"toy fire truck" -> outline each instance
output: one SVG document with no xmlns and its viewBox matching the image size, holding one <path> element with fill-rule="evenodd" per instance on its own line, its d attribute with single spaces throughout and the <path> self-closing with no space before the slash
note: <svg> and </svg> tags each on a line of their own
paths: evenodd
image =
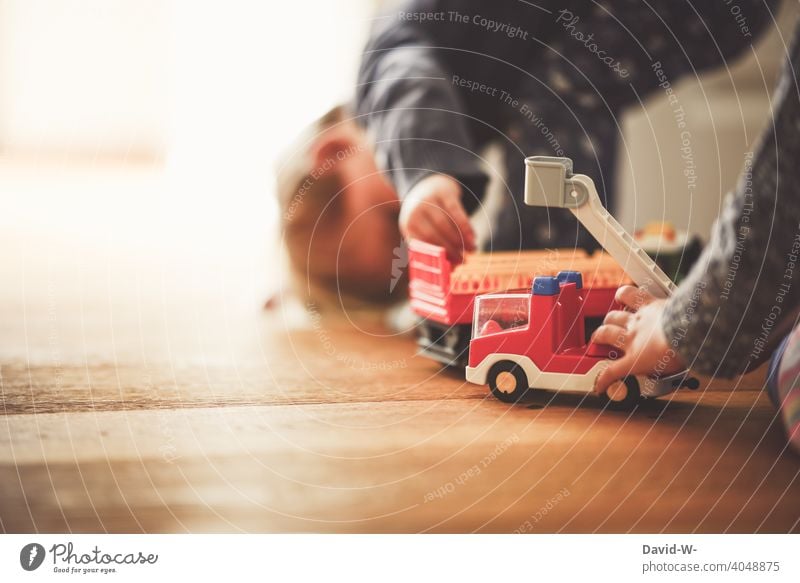
<svg viewBox="0 0 800 583">
<path fill-rule="evenodd" d="M 554 276 L 565 269 L 581 273 L 585 298 L 583 313 L 587 338 L 601 322 L 611 307 L 616 290 L 619 286 L 633 282 L 614 259 L 600 250 L 589 256 L 584 250 L 557 249 L 511 252 L 477 253 L 467 254 L 461 264 L 454 264 L 448 259 L 444 248 L 413 239 L 409 244 L 409 291 L 411 307 L 423 320 L 418 327 L 418 341 L 421 353 L 446 365 L 466 367 L 473 320 L 475 297 L 481 294 L 518 289 L 530 289 L 535 276 Z"/>
<path fill-rule="evenodd" d="M 500 293 L 479 295 L 474 302 L 473 328 L 466 377 L 469 382 L 488 385 L 495 396 L 504 402 L 516 402 L 532 388 L 559 391 L 591 392 L 596 378 L 608 363 L 622 355 L 612 347 L 588 342 L 585 333 L 587 315 L 613 309 L 613 291 L 606 288 L 602 291 L 586 288 L 582 273 L 576 270 L 564 270 L 556 274 L 535 277 L 530 290 L 523 293 Z M 657 297 L 667 297 L 674 290 L 674 284 L 602 205 L 592 180 L 586 176 L 572 174 L 572 161 L 566 158 L 533 157 L 526 159 L 525 203 L 529 205 L 568 208 L 631 278 L 634 283 Z M 610 387 L 607 398 L 612 408 L 629 408 L 637 404 L 641 395 L 651 397 L 662 395 L 684 386 L 696 389 L 698 382 L 682 373 L 658 381 L 630 376 Z"/>
</svg>

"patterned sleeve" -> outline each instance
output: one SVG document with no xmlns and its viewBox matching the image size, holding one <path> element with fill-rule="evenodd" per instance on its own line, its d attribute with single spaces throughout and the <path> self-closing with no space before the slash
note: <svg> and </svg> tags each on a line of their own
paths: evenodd
<svg viewBox="0 0 800 583">
<path fill-rule="evenodd" d="M 467 126 L 468 117 L 464 104 L 438 51 L 413 22 L 390 22 L 375 28 L 364 52 L 359 72 L 355 106 L 360 120 L 365 125 L 373 143 L 378 164 L 393 183 L 401 200 L 420 179 L 432 174 L 444 174 L 455 177 L 480 197 L 488 180 L 475 153 L 477 149 Z"/>
<path fill-rule="evenodd" d="M 689 275 L 666 304 L 662 323 L 667 339 L 689 367 L 703 374 L 727 377 L 738 375 L 765 358 L 794 320 L 800 301 L 800 123 L 798 27 L 773 99 L 773 115 L 753 154 L 747 156 L 744 170 L 734 191 L 726 199 L 723 211 L 714 226 L 709 244 Z"/>
</svg>

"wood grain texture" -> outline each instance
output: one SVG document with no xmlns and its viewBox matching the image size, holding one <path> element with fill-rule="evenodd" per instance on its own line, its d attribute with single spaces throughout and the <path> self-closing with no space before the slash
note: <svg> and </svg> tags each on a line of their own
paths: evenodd
<svg viewBox="0 0 800 583">
<path fill-rule="evenodd" d="M 595 399 L 578 395 L 537 393 L 520 406 L 507 406 L 488 397 L 486 389 L 465 383 L 462 376 L 416 355 L 413 338 L 389 333 L 375 320 L 359 321 L 324 314 L 312 317 L 221 308 L 217 300 L 102 300 L 67 305 L 28 294 L 21 305 L 6 304 L 0 329 L 0 528 L 5 532 L 513 532 L 796 532 L 800 530 L 800 460 L 787 452 L 775 412 L 761 390 L 763 370 L 736 382 L 705 384 L 702 390 L 647 403 L 631 414 L 605 411 Z"/>
<path fill-rule="evenodd" d="M 686 395 L 668 404 L 653 404 L 629 416 L 590 406 L 577 407 L 571 398 L 511 407 L 489 400 L 463 399 L 287 406 L 222 407 L 156 411 L 115 411 L 6 416 L 4 420 L 0 474 L 4 528 L 9 531 L 109 530 L 114 532 L 163 531 L 439 531 L 626 532 L 784 532 L 797 530 L 797 462 L 782 453 L 783 442 L 768 405 L 750 393 L 708 393 L 704 396 Z"/>
</svg>

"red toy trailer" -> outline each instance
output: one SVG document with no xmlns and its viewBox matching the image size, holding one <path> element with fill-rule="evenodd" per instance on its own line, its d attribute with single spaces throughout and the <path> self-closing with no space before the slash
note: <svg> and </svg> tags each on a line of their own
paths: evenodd
<svg viewBox="0 0 800 583">
<path fill-rule="evenodd" d="M 422 353 L 445 364 L 465 367 L 472 325 L 475 297 L 483 293 L 519 289 L 529 289 L 534 277 L 541 275 L 555 275 L 562 270 L 572 270 L 580 273 L 585 286 L 586 304 L 583 310 L 586 334 L 591 334 L 607 312 L 618 287 L 631 281 L 617 263 L 605 253 L 597 252 L 591 255 L 582 250 L 562 249 L 467 254 L 463 263 L 453 265 L 448 259 L 444 248 L 412 239 L 409 243 L 409 290 L 412 310 L 424 319 L 419 328 L 419 344 Z"/>
<path fill-rule="evenodd" d="M 587 316 L 605 315 L 613 306 L 614 289 L 595 290 L 584 287 L 581 272 L 566 269 L 554 276 L 546 275 L 536 277 L 529 291 L 518 293 L 485 294 L 474 300 L 474 324 L 466 376 L 469 383 L 488 384 L 495 397 L 507 402 L 516 402 L 531 388 L 591 392 L 597 376 L 611 360 L 621 356 L 614 348 L 589 342 L 585 333 Z M 658 297 L 667 297 L 675 285 L 602 206 L 592 181 L 586 176 L 572 174 L 572 161 L 565 158 L 533 157 L 526 160 L 525 202 L 530 205 L 569 208 L 638 285 Z M 681 373 L 659 381 L 628 377 L 611 388 L 608 393 L 614 407 L 629 408 L 639 401 L 640 395 L 657 396 L 670 392 L 683 385 L 697 389 L 698 382 Z"/>
</svg>

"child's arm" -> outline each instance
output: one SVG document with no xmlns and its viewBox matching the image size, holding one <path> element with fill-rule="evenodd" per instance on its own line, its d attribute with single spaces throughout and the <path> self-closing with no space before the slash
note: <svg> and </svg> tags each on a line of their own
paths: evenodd
<svg viewBox="0 0 800 583">
<path fill-rule="evenodd" d="M 480 199 L 488 181 L 476 152 L 477 148 L 468 126 L 469 121 L 463 100 L 440 53 L 443 49 L 436 49 L 416 21 L 398 21 L 396 14 L 375 29 L 364 53 L 359 73 L 356 101 L 357 113 L 373 142 L 378 164 L 394 185 L 402 202 L 401 229 L 404 234 L 445 246 L 453 259 L 459 259 L 463 250 L 474 247 L 474 236 L 462 203 L 465 197 Z"/>
<path fill-rule="evenodd" d="M 734 191 L 727 199 L 722 213 L 715 224 L 709 244 L 687 278 L 667 301 L 655 301 L 645 298 L 641 306 L 625 302 L 635 314 L 611 313 L 596 334 L 596 338 L 616 345 L 625 351 L 625 357 L 612 364 L 598 379 L 596 390 L 601 393 L 615 380 L 628 374 L 669 373 L 686 366 L 702 374 L 729 377 L 741 374 L 764 358 L 778 341 L 800 305 L 800 103 L 798 83 L 800 78 L 800 52 L 797 28 L 774 100 L 774 114 Z"/>
</svg>

